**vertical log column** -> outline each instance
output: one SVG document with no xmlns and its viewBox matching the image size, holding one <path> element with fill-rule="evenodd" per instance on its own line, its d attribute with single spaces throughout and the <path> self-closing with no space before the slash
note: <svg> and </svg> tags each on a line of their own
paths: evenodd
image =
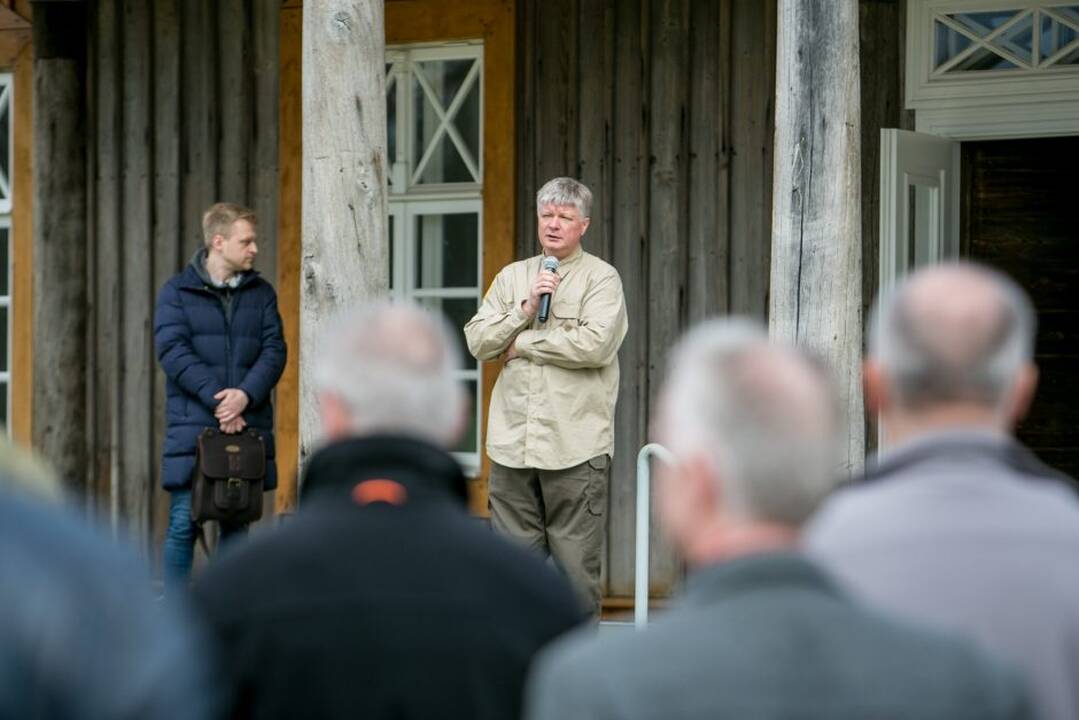
<svg viewBox="0 0 1079 720">
<path fill-rule="evenodd" d="M 382 0 L 307 0 L 303 10 L 302 89 L 303 121 L 302 226 L 300 356 L 300 455 L 302 464 L 316 440 L 318 429 L 316 399 L 312 382 L 312 371 L 322 327 L 339 310 L 388 294 L 387 194 L 384 7 Z"/>
<path fill-rule="evenodd" d="M 54 467 L 69 488 L 80 494 L 86 491 L 88 468 L 86 435 L 87 299 L 86 205 L 85 58 L 86 11 L 83 1 L 35 1 L 33 5 L 34 90 L 35 131 L 33 145 L 33 378 L 33 445 Z"/>
<path fill-rule="evenodd" d="M 858 4 L 856 0 L 780 0 L 778 14 L 774 182 L 770 312 L 770 329 L 773 337 L 807 347 L 826 359 L 834 369 L 848 416 L 847 471 L 859 468 L 864 460 L 864 428 L 860 373 L 860 356 L 862 348 L 860 170 L 860 105 Z"/>
</svg>

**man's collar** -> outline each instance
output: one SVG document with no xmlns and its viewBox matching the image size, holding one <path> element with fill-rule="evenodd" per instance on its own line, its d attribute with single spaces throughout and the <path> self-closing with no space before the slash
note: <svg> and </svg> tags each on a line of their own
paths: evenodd
<svg viewBox="0 0 1079 720">
<path fill-rule="evenodd" d="M 438 496 L 454 499 L 463 506 L 467 501 L 467 483 L 456 460 L 445 451 L 425 441 L 397 435 L 374 435 L 336 441 L 320 449 L 309 459 L 302 484 L 302 500 L 325 493 L 353 492 L 357 485 L 370 481 L 387 481 L 402 486 L 409 497 L 414 499 Z"/>
<path fill-rule="evenodd" d="M 584 251 L 582 246 L 578 245 L 576 249 L 567 258 L 559 261 L 559 268 L 560 274 L 564 269 L 577 263 L 583 255 Z M 540 254 L 540 263 L 542 264 L 545 254 Z"/>
<path fill-rule="evenodd" d="M 884 478 L 920 463 L 940 458 L 978 459 L 987 460 L 1009 467 L 1016 473 L 1032 477 L 1062 481 L 1074 487 L 1074 482 L 1069 476 L 1046 465 L 1027 448 L 1012 437 L 978 427 L 957 427 L 952 429 L 918 435 L 880 453 L 875 460 L 867 465 L 863 480 L 870 481 Z"/>
<path fill-rule="evenodd" d="M 698 568 L 692 571 L 688 578 L 683 602 L 689 605 L 708 605 L 746 592 L 775 587 L 798 587 L 811 589 L 837 596 L 842 594 L 828 576 L 799 553 L 790 551 L 749 554 L 727 561 Z"/>
</svg>

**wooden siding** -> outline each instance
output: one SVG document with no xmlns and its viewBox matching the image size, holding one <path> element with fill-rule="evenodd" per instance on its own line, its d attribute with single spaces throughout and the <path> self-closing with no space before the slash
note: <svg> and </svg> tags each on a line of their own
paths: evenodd
<svg viewBox="0 0 1079 720">
<path fill-rule="evenodd" d="M 277 44 L 279 0 L 103 0 L 92 5 L 88 57 L 90 104 L 88 136 L 89 176 L 89 361 L 87 369 L 92 498 L 101 514 L 113 513 L 145 550 L 151 537 L 159 545 L 167 523 L 167 495 L 159 489 L 160 453 L 164 419 L 164 379 L 153 353 L 152 316 L 158 288 L 181 268 L 201 242 L 201 211 L 214 201 L 227 200 L 251 206 L 260 214 L 258 270 L 276 283 Z"/>
<path fill-rule="evenodd" d="M 690 321 L 721 313 L 749 314 L 763 320 L 767 305 L 770 235 L 776 8 L 774 2 L 721 0 L 522 0 L 519 7 L 517 257 L 537 253 L 534 196 L 542 182 L 557 175 L 577 176 L 593 190 L 595 201 L 585 248 L 614 263 L 623 278 L 631 327 L 620 354 L 621 378 L 611 490 L 607 574 L 609 596 L 632 594 L 636 452 L 646 439 L 652 399 L 663 372 L 668 349 Z M 651 585 L 652 594 L 668 594 L 680 576 L 680 567 L 664 540 L 653 530 Z"/>
</svg>

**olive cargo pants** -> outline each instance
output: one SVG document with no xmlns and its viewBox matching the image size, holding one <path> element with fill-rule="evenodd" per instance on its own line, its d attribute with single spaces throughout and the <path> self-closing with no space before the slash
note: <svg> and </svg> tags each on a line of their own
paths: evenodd
<svg viewBox="0 0 1079 720">
<path fill-rule="evenodd" d="M 496 530 L 553 559 L 557 566 L 563 571 L 588 607 L 598 618 L 601 608 L 602 596 L 601 577 L 606 528 L 610 458 L 604 454 L 572 467 L 560 470 L 547 470 L 511 468 L 492 462 L 489 480 L 489 506 L 492 524 Z"/>
</svg>

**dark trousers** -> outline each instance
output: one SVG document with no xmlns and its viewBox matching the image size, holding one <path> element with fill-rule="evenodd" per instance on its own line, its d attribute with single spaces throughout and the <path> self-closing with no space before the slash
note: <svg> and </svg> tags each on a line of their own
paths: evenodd
<svg viewBox="0 0 1079 720">
<path fill-rule="evenodd" d="M 606 527 L 610 459 L 606 454 L 567 469 L 549 470 L 511 468 L 492 462 L 489 484 L 489 507 L 493 528 L 552 559 L 566 575 L 589 608 L 598 616 L 601 609 L 602 593 L 601 579 Z"/>
</svg>

